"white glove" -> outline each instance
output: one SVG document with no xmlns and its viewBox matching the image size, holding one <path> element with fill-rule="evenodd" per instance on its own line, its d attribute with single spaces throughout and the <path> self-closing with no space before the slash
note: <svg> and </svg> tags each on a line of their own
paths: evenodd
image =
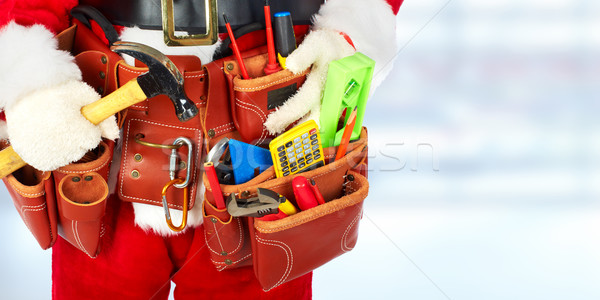
<svg viewBox="0 0 600 300">
<path fill-rule="evenodd" d="M 296 94 L 276 111 L 270 114 L 265 123 L 266 127 L 270 133 L 277 134 L 284 130 L 288 125 L 304 116 L 304 120 L 313 119 L 318 122 L 320 110 L 320 100 L 326 77 L 329 62 L 353 54 L 354 50 L 339 33 L 343 32 L 350 37 L 357 50 L 376 61 L 373 81 L 371 85 L 371 93 L 391 69 L 393 59 L 397 52 L 395 32 L 395 16 L 389 4 L 384 0 L 328 0 L 314 17 L 314 24 L 312 30 L 306 37 L 302 44 L 286 59 L 286 66 L 294 73 L 301 72 L 312 65 L 312 70 L 307 77 L 306 81 Z"/>
<path fill-rule="evenodd" d="M 326 79 L 328 68 L 330 62 L 353 54 L 355 50 L 339 32 L 327 29 L 323 29 L 310 32 L 299 47 L 286 59 L 286 67 L 292 72 L 296 74 L 300 73 L 308 68 L 312 65 L 312 70 L 307 76 L 306 80 L 297 92 L 275 111 L 269 115 L 264 125 L 271 134 L 277 134 L 281 132 L 289 125 L 293 122 L 303 117 L 302 122 L 312 119 L 318 123 L 320 114 L 320 100 Z"/>
<path fill-rule="evenodd" d="M 60 85 L 39 90 L 31 93 L 5 109 L 7 121 L 7 130 L 10 142 L 14 149 L 25 162 L 39 170 L 50 171 L 69 164 L 78 160 L 100 143 L 102 136 L 113 140 L 119 137 L 119 128 L 113 115 L 96 126 L 86 119 L 81 113 L 80 108 L 101 98 L 90 86 L 80 81 L 72 80 Z"/>
<path fill-rule="evenodd" d="M 7 121 L 6 133 L 14 149 L 25 162 L 40 170 L 49 171 L 79 160 L 88 151 L 96 147 L 103 136 L 109 139 L 118 138 L 119 130 L 114 116 L 95 126 L 80 114 L 81 107 L 101 98 L 91 87 L 81 81 L 81 73 L 70 54 L 64 51 L 58 50 L 58 42 L 53 38 L 53 34 L 40 25 L 26 27 L 11 23 L 0 30 L 0 45 L 7 45 L 0 48 L 0 109 L 4 109 Z"/>
</svg>

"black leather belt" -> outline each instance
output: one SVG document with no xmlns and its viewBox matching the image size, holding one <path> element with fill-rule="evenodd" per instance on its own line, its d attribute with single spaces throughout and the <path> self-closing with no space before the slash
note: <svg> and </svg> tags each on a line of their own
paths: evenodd
<svg viewBox="0 0 600 300">
<path fill-rule="evenodd" d="M 79 0 L 80 4 L 93 6 L 106 16 L 112 24 L 129 27 L 136 26 L 145 29 L 162 30 L 161 0 Z M 234 29 L 253 23 L 264 23 L 264 0 L 222 0 L 217 2 L 219 21 L 219 32 L 226 32 L 225 24 L 222 15 L 225 13 Z M 206 32 L 205 23 L 205 7 L 204 0 L 172 0 L 174 4 L 175 30 L 187 31 L 191 34 Z M 271 13 L 282 11 L 290 11 L 295 25 L 306 25 L 311 24 L 311 18 L 319 9 L 324 0 L 270 0 Z"/>
</svg>

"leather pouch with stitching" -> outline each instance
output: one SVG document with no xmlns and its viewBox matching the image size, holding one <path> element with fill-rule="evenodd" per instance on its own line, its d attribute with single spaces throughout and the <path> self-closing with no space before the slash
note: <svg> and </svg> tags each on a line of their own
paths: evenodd
<svg viewBox="0 0 600 300">
<path fill-rule="evenodd" d="M 114 143 L 110 142 L 102 142 L 97 148 L 89 152 L 79 162 L 71 164 L 53 171 L 55 180 L 60 236 L 74 246 L 93 258 L 100 253 L 100 240 L 104 232 L 103 218 L 105 213 L 107 198 L 109 191 L 107 182 Z"/>
<path fill-rule="evenodd" d="M 339 186 L 327 185 L 331 177 L 324 177 L 319 180 L 315 179 L 322 190 L 336 188 L 341 193 L 339 197 L 321 205 L 275 221 L 264 221 L 252 218 L 249 224 L 255 274 L 263 289 L 267 291 L 288 281 L 308 273 L 340 255 L 353 249 L 357 241 L 359 222 L 362 216 L 362 208 L 364 200 L 368 193 L 368 180 L 357 172 L 350 171 L 346 177 L 347 181 L 343 187 Z"/>
<path fill-rule="evenodd" d="M 26 166 L 3 178 L 3 180 L 18 212 L 25 224 L 40 245 L 42 249 L 48 249 L 55 243 L 57 236 L 57 223 L 56 202 L 54 194 L 54 185 L 51 172 L 44 172 L 36 170 L 30 166 Z"/>
<path fill-rule="evenodd" d="M 254 252 L 259 248 L 254 247 L 254 223 L 248 217 L 232 217 L 228 214 L 226 209 L 220 210 L 216 208 L 211 189 L 206 178 L 203 179 L 206 187 L 205 200 L 203 204 L 205 237 L 207 245 L 210 249 L 211 259 L 219 271 L 253 264 L 258 275 L 265 273 L 262 259 L 257 261 L 256 255 L 261 252 Z M 362 168 L 367 155 L 367 133 L 364 128 L 360 139 L 349 144 L 347 154 L 341 159 L 314 170 L 302 173 L 305 177 L 314 179 L 326 200 L 340 198 L 345 175 L 349 170 Z M 272 190 L 293 201 L 294 196 L 291 182 L 294 176 L 276 178 L 273 168 L 271 167 L 246 183 L 238 185 L 220 185 L 225 198 L 234 192 L 241 199 L 256 196 L 256 189 L 260 187 Z M 304 274 L 314 269 L 315 264 L 306 264 L 307 267 L 296 269 L 294 277 L 288 275 L 280 284 Z M 336 155 L 337 147 L 324 148 L 324 156 L 328 162 Z M 279 234 L 292 238 L 296 234 L 293 230 L 282 230 Z M 267 278 L 262 284 L 265 289 L 272 287 L 271 279 Z M 325 218 L 317 218 L 316 223 L 325 225 L 329 220 Z M 321 257 L 314 259 L 328 261 L 334 257 L 325 258 Z M 284 267 L 285 262 L 281 262 Z"/>
<path fill-rule="evenodd" d="M 259 145 L 268 143 L 268 138 L 271 137 L 263 124 L 266 120 L 268 115 L 281 105 L 301 87 L 305 80 L 308 70 L 300 74 L 294 74 L 288 70 L 282 70 L 269 75 L 264 75 L 263 70 L 267 62 L 267 55 L 263 54 L 244 59 L 248 72 L 252 79 L 242 79 L 239 75 L 239 68 L 236 61 L 225 61 L 225 71 L 228 79 L 230 107 L 234 125 L 244 142 Z"/>
</svg>

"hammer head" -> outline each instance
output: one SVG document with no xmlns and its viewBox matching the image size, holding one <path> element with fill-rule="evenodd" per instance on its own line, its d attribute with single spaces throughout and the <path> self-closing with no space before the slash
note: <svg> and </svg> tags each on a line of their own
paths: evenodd
<svg viewBox="0 0 600 300">
<path fill-rule="evenodd" d="M 163 94 L 168 96 L 174 104 L 176 115 L 180 121 L 184 122 L 196 116 L 198 112 L 197 108 L 194 104 L 186 95 L 183 88 L 184 81 L 183 77 L 171 60 L 157 50 L 148 46 L 139 43 L 118 41 L 114 43 L 111 49 L 112 51 L 129 55 L 145 64 L 148 67 L 149 71 L 137 77 L 137 82 L 142 90 L 148 98 Z"/>
</svg>

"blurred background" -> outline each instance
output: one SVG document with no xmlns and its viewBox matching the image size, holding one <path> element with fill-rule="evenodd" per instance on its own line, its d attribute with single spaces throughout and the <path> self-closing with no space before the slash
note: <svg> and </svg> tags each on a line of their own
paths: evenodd
<svg viewBox="0 0 600 300">
<path fill-rule="evenodd" d="M 400 10 L 397 25 L 399 52 L 392 72 L 374 94 L 368 105 L 365 122 L 369 129 L 370 157 L 370 194 L 367 198 L 357 248 L 315 271 L 313 299 L 600 299 L 600 171 L 600 121 L 595 117 L 600 108 L 600 34 L 600 2 L 577 0 L 540 1 L 407 0 Z M 19 218 L 4 188 L 2 188 L 0 206 L 0 264 L 4 269 L 0 278 L 0 294 L 6 299 L 50 299 L 50 251 L 42 251 Z"/>
</svg>

